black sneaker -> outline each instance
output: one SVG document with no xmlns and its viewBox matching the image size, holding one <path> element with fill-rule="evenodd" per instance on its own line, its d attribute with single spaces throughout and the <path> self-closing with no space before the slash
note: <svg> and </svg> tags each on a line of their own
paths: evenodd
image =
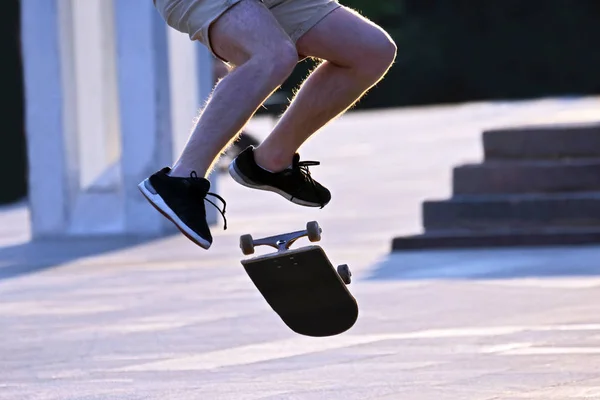
<svg viewBox="0 0 600 400">
<path fill-rule="evenodd" d="M 195 243 L 205 249 L 210 247 L 213 240 L 206 218 L 205 200 L 215 206 L 221 214 L 225 222 L 224 229 L 227 229 L 225 217 L 225 208 L 226 204 L 222 197 L 209 192 L 210 183 L 207 179 L 198 177 L 195 172 L 191 173 L 189 178 L 173 177 L 169 176 L 170 168 L 166 167 L 147 178 L 138 185 L 139 189 L 151 204 L 168 219 L 172 221 L 183 234 Z M 207 195 L 214 196 L 223 202 L 223 210 L 219 209 L 212 201 L 205 199 Z"/>
<path fill-rule="evenodd" d="M 324 187 L 312 178 L 308 166 L 316 166 L 321 163 L 314 161 L 299 161 L 299 154 L 294 155 L 292 166 L 280 172 L 273 173 L 265 170 L 255 163 L 253 146 L 249 146 L 232 161 L 229 167 L 229 172 L 234 180 L 244 186 L 257 189 L 275 192 L 296 204 L 311 207 L 323 207 L 330 202 L 331 196 L 329 190 Z"/>
</svg>

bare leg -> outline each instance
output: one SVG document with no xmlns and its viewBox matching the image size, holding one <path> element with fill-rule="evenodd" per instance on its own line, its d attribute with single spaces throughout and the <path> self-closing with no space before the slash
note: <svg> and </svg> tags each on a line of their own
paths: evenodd
<svg viewBox="0 0 600 400">
<path fill-rule="evenodd" d="M 291 104 L 267 139 L 256 149 L 255 156 L 258 164 L 271 171 L 279 171 L 289 166 L 294 153 L 316 131 L 349 108 L 383 77 L 395 59 L 396 47 L 390 37 L 381 29 L 354 12 L 343 7 L 334 11 L 298 40 L 297 47 L 299 54 L 326 60 L 309 77 L 303 84 Z"/>
<path fill-rule="evenodd" d="M 188 142 L 171 172 L 171 176 L 186 177 L 194 170 L 199 176 L 207 176 L 224 148 L 234 140 L 236 136 L 269 95 L 280 86 L 292 71 L 298 60 L 296 49 L 267 8 L 255 0 L 245 0 L 232 8 L 211 26 L 212 45 L 216 53 L 236 67 L 218 83 L 204 109 L 198 119 Z"/>
</svg>

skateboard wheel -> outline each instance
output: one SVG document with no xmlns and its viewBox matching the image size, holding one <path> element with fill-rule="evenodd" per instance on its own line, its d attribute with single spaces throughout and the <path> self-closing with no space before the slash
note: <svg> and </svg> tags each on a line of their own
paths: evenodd
<svg viewBox="0 0 600 400">
<path fill-rule="evenodd" d="M 322 230 L 319 226 L 319 224 L 315 221 L 309 221 L 306 226 L 308 234 L 308 240 L 312 242 L 316 242 L 321 240 L 321 234 Z"/>
<path fill-rule="evenodd" d="M 337 271 L 340 276 L 340 277 L 345 284 L 348 285 L 351 283 L 351 277 L 352 275 L 349 268 L 347 264 L 342 264 L 337 267 Z"/>
<path fill-rule="evenodd" d="M 254 244 L 252 236 L 249 234 L 245 234 L 240 237 L 240 247 L 244 255 L 249 255 L 254 253 Z"/>
</svg>

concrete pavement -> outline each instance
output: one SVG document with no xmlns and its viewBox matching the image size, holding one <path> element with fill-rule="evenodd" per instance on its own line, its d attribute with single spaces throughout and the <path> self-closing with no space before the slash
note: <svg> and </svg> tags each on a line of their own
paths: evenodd
<svg viewBox="0 0 600 400">
<path fill-rule="evenodd" d="M 521 122 L 598 118 L 599 102 L 596 98 L 568 101 L 552 100 L 352 113 L 328 126 L 302 149 L 302 159 L 322 161 L 322 165 L 312 169 L 314 177 L 330 186 L 335 198 L 324 210 L 299 208 L 269 193 L 249 191 L 223 176 L 220 189 L 227 202 L 228 231 L 214 226 L 215 244 L 208 253 L 178 235 L 151 241 L 110 239 L 27 243 L 27 210 L 19 206 L 0 211 L 0 378 L 0 399 L 215 399 L 310 399 L 600 399 L 600 247 L 389 253 L 391 237 L 420 231 L 420 200 L 449 195 L 451 166 L 480 159 L 480 129 Z M 301 337 L 288 330 L 262 299 L 242 270 L 237 240 L 243 232 L 259 236 L 300 229 L 313 218 L 324 227 L 322 245 L 335 263 L 348 263 L 355 274 L 351 289 L 360 303 L 360 317 L 355 327 L 341 336 L 320 339 Z M 248 130 L 262 137 L 269 127 L 269 120 L 255 119 Z"/>
</svg>

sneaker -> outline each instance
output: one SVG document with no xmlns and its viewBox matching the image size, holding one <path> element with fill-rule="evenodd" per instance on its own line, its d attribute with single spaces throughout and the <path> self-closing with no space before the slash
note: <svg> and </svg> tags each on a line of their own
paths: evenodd
<svg viewBox="0 0 600 400">
<path fill-rule="evenodd" d="M 224 220 L 224 229 L 227 229 L 225 214 L 226 204 L 222 197 L 209 192 L 210 183 L 207 179 L 198 177 L 193 171 L 188 178 L 174 177 L 169 176 L 170 168 L 166 167 L 147 178 L 138 185 L 139 189 L 149 202 L 168 219 L 172 221 L 183 234 L 202 248 L 207 249 L 211 246 L 213 239 L 206 218 L 205 200 L 217 208 Z M 223 203 L 223 210 L 219 209 L 216 204 L 206 198 L 207 194 L 216 197 Z"/>
<path fill-rule="evenodd" d="M 275 192 L 298 205 L 323 208 L 332 199 L 329 191 L 311 177 L 308 167 L 320 165 L 317 161 L 299 161 L 300 157 L 296 152 L 294 156 L 292 166 L 280 172 L 272 173 L 258 166 L 254 158 L 254 147 L 250 146 L 243 151 L 230 163 L 229 172 L 235 181 L 244 186 L 256 189 Z"/>
</svg>

